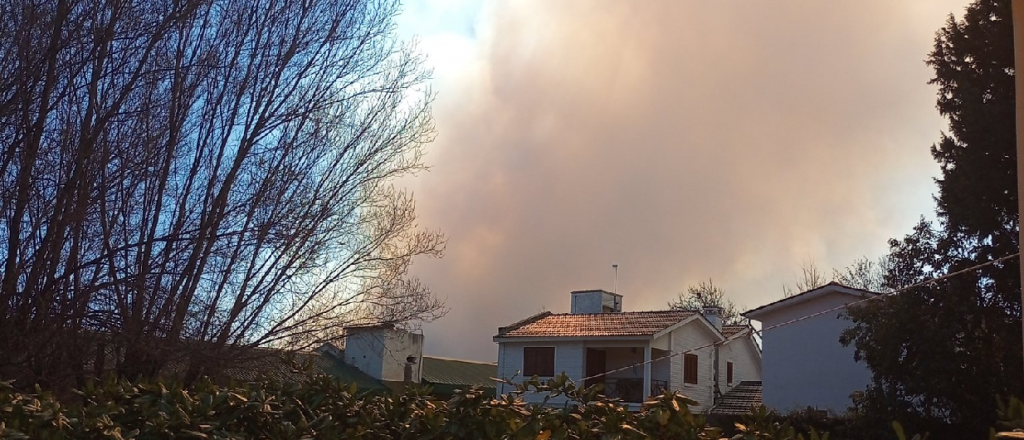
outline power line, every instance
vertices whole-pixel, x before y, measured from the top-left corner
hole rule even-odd
[[[825,314],[837,311],[859,304],[898,294],[912,289],[931,284],[966,273],[974,271],[984,267],[1005,261],[1019,256],[1020,252],[1008,255],[980,264],[956,271],[931,279],[920,282],[892,291],[865,298],[842,305],[796,318],[767,327],[765,327],[758,331],[754,330],[763,337],[763,332]]]
[[[607,371],[580,379],[580,381],[586,382],[585,381],[605,376],[614,373],[628,370],[635,367],[644,365],[683,354],[726,343],[733,340],[738,339],[743,336],[746,332],[741,332],[722,341],[707,344],[676,353],[671,351],[666,355],[646,361]]]
[[[753,332],[763,337],[764,332],[825,314],[841,310],[855,305],[882,298],[896,295],[918,287],[935,283],[953,277],[1021,256],[1018,252],[983,263],[953,272],[931,279],[910,285],[899,289],[869,297],[835,307],[799,317],[757,330],[750,328]],[[584,382],[611,374],[684,354],[693,352],[718,345],[722,345],[745,335],[747,332],[741,332],[722,341],[713,342],[679,352],[670,352],[666,355],[656,358],[582,378],[580,381]]]

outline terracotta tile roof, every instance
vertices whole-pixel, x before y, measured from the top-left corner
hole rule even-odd
[[[720,415],[743,415],[750,414],[752,406],[762,405],[762,381],[742,381],[726,393],[720,397],[719,402],[710,410],[711,414]]]
[[[747,325],[726,325],[722,327],[722,332],[725,337],[729,338],[751,327]]]
[[[506,327],[499,328],[498,338],[509,337],[581,337],[650,336],[696,314],[692,311],[672,311],[630,312],[586,314],[555,314],[537,315],[528,319]]]

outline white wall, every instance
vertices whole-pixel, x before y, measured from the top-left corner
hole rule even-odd
[[[762,381],[761,358],[753,341],[748,336],[743,338],[735,339],[721,346],[719,352],[720,360],[719,377],[720,391],[724,394],[730,390],[741,381]],[[731,385],[727,381],[727,362],[733,362],[733,381]]]
[[[355,367],[373,377],[380,378],[383,368],[383,356],[384,346],[383,339],[373,332],[367,331],[346,335],[345,342],[345,361]]]
[[[707,347],[694,351],[698,358],[698,384],[688,384],[684,382],[684,354],[679,354],[671,358],[671,371],[669,387],[697,401],[699,405],[690,409],[694,411],[702,411],[711,407],[714,383],[712,374],[713,354],[713,347]],[[706,345],[718,340],[717,335],[701,321],[695,320],[671,332],[671,352],[680,353],[688,349]],[[669,340],[669,335],[661,337]]]
[[[585,350],[584,343],[580,341],[560,342],[505,342],[500,344],[498,364],[498,377],[502,379],[509,379],[516,383],[521,383],[530,378],[524,378],[521,373],[513,379],[517,371],[523,371],[523,347],[555,347],[555,375],[566,373],[572,380],[583,379]],[[532,403],[540,403],[548,393],[532,393],[524,395],[524,401]],[[511,386],[499,383],[496,390],[498,396],[514,390]],[[550,405],[563,405],[568,401],[563,395],[548,401]],[[550,377],[540,377],[542,381]]]
[[[410,356],[416,357],[416,365],[413,372],[413,382],[420,383],[420,374],[422,366],[422,359],[423,335],[410,333],[402,330],[390,329],[361,329],[346,336],[345,361],[374,378],[389,381],[403,381],[406,358]]]
[[[384,333],[384,349],[382,353],[382,371],[380,379],[390,381],[403,381],[406,361],[407,357],[412,356],[417,360],[414,367],[412,380],[415,384],[420,382],[420,371],[422,364],[423,335],[396,330],[389,330]]]
[[[855,391],[864,390],[870,382],[870,372],[866,364],[854,362],[854,347],[842,347],[839,341],[841,332],[852,325],[848,320],[838,318],[838,311],[766,331],[762,336],[763,356],[763,400],[766,405],[780,411],[787,411],[811,407],[844,413],[851,404],[850,395]],[[765,328],[779,323],[851,302],[858,298],[840,293],[829,293],[820,297],[758,316]]]

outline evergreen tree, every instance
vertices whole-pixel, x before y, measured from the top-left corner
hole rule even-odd
[[[872,368],[873,382],[858,405],[865,414],[883,421],[897,419],[919,431],[930,431],[934,438],[983,438],[996,420],[996,396],[1022,395],[1021,301],[1018,260],[1010,260],[916,288],[848,312],[855,325],[843,335],[843,343],[856,346],[856,357]],[[910,286],[1014,253],[1019,250],[1016,175],[1013,33],[1009,0],[979,0],[968,7],[962,21],[951,17],[937,35],[927,62],[936,71],[931,83],[938,86],[937,110],[949,120],[949,129],[930,150],[941,168],[936,199],[937,223],[922,221],[905,238],[889,240],[891,252],[884,284],[893,289]]]

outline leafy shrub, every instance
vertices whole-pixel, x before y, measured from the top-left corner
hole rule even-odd
[[[427,388],[413,387],[393,396],[359,392],[357,388],[324,376],[311,376],[300,383],[263,382],[223,386],[205,380],[186,388],[174,382],[135,383],[110,379],[86,384],[73,404],[64,404],[52,394],[36,387],[31,393],[18,392],[8,383],[0,382],[0,439],[170,439],[174,438],[221,439],[438,439],[573,440],[606,439],[662,439],[707,440],[721,438],[723,429],[709,426],[704,416],[689,411],[696,402],[677,393],[663,394],[644,403],[640,412],[631,412],[623,402],[602,396],[600,386],[579,388],[564,375],[544,382],[534,378],[517,385],[516,392],[495,398],[478,389],[459,390],[449,401],[436,400]],[[761,407],[740,418],[731,434],[732,440],[837,440],[845,438],[885,438],[924,440],[928,434],[907,436],[898,422],[884,428],[859,426],[856,416],[837,416],[814,411],[801,411],[782,416]],[[999,431],[1024,430],[1024,404],[1018,399],[999,403]],[[572,404],[561,408],[526,403],[521,396],[528,392],[543,393],[548,399],[565,395]],[[989,438],[998,436],[994,428]]]
[[[434,399],[427,389],[412,387],[402,394],[387,396],[360,392],[354,387],[323,376],[312,376],[301,383],[264,382],[224,386],[205,381],[186,387],[173,383],[138,383],[110,379],[86,384],[78,393],[79,400],[67,406],[40,388],[30,393],[17,392],[9,383],[0,383],[0,439],[161,439],[182,438],[215,439],[299,439],[317,438],[376,439],[617,439],[667,438],[699,440],[720,438],[720,430],[708,427],[704,417],[689,410],[696,402],[676,393],[662,395],[645,402],[640,412],[630,412],[622,402],[602,396],[599,386],[581,390],[564,376],[547,381],[527,380],[515,393],[494,398],[477,389],[461,390],[447,402]],[[816,433],[802,438],[787,426],[781,428],[754,420],[737,439],[795,439],[820,440]],[[567,395],[574,404],[559,409],[525,403],[521,395],[526,392],[541,392],[550,397]]]

